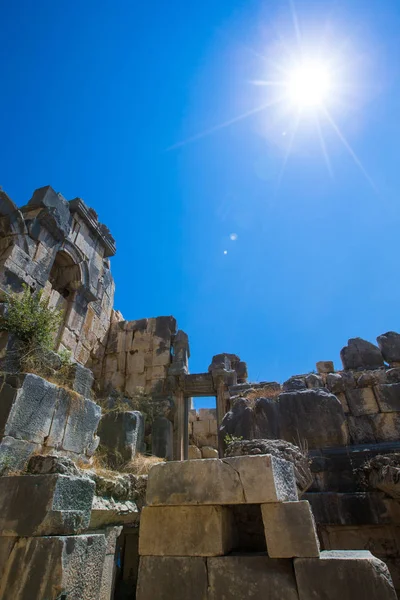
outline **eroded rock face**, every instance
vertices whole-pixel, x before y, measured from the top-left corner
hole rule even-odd
[[[379,348],[373,344],[361,338],[353,338],[348,340],[348,345],[341,349],[340,354],[344,369],[374,369],[383,366],[384,362],[382,354]]]
[[[377,337],[377,341],[383,357],[387,363],[391,364],[396,363],[400,363],[400,334],[392,331],[390,331]]]
[[[223,441],[227,434],[243,438],[247,440],[258,439],[278,439],[285,440],[291,443],[306,443],[311,448],[347,445],[348,441],[348,433],[345,415],[341,403],[334,395],[323,389],[307,389],[282,393],[276,398],[261,398],[251,401],[241,398],[235,401],[231,409],[225,416],[221,424],[219,434]]]
[[[231,442],[228,446],[225,452],[225,456],[229,457],[234,456],[269,454],[288,461],[293,464],[296,480],[299,495],[303,494],[310,486],[313,481],[313,476],[310,469],[310,462],[308,456],[304,453],[296,446],[284,440],[272,440],[263,439],[259,440],[243,440]]]
[[[359,473],[364,484],[373,489],[382,491],[388,496],[400,501],[400,453],[394,453],[387,455],[379,455],[364,464]]]

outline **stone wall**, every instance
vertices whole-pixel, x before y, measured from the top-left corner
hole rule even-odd
[[[104,387],[110,386],[128,397],[133,397],[141,392],[159,394],[166,393],[165,386],[169,369],[172,364],[174,353],[174,342],[177,334],[176,321],[173,317],[161,317],[128,321],[123,321],[120,315],[115,314],[109,332],[101,374],[101,380]]]
[[[115,243],[107,228],[98,221],[95,211],[87,207],[80,198],[69,202],[60,194],[56,193],[49,185],[36,190],[27,204],[19,209],[4,192],[0,192],[0,298],[12,292],[20,292],[24,283],[33,290],[42,289],[51,306],[63,309],[63,318],[57,337],[57,348],[70,350],[74,359],[84,365],[94,367],[103,361],[113,305],[114,285],[110,270],[109,257],[115,254]]]
[[[217,413],[216,409],[208,409],[204,408],[199,410],[191,409],[189,412],[189,443],[191,443],[199,448],[208,447],[218,449]]]

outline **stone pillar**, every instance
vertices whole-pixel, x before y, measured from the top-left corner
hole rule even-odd
[[[175,424],[174,431],[175,429],[174,452],[174,460],[185,460],[185,426],[187,431],[188,425],[186,420],[185,422],[185,398],[182,390],[177,390],[174,395],[175,411]]]
[[[173,456],[173,424],[165,417],[157,417],[154,421],[152,428],[152,454],[158,457],[167,459],[168,460],[172,460]]]

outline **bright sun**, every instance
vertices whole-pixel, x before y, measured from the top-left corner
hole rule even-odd
[[[317,107],[323,105],[327,101],[329,92],[331,87],[330,74],[328,68],[322,63],[309,61],[302,63],[290,73],[286,84],[288,97],[290,102],[301,108]]]

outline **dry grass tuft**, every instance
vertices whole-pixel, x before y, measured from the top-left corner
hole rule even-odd
[[[261,388],[253,388],[244,393],[243,396],[248,400],[256,400],[260,398],[269,398],[273,399],[278,397],[282,393],[282,389],[277,389],[273,387],[266,386]]]
[[[147,475],[152,467],[157,464],[161,462],[165,462],[165,459],[160,458],[155,456],[146,455],[138,453],[133,459],[127,463],[122,467],[121,471],[127,473],[131,473],[137,475]]]

